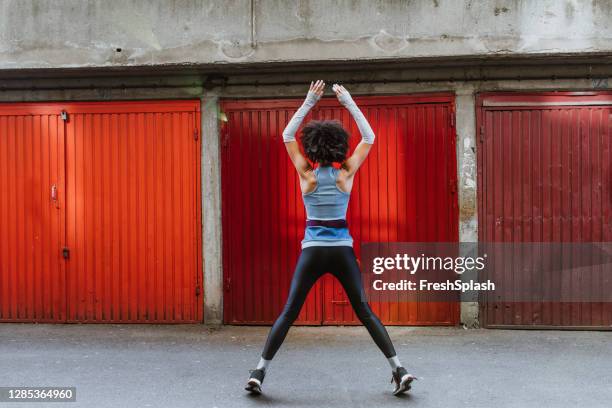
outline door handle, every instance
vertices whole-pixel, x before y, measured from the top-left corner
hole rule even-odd
[[[58,201],[58,196],[57,185],[55,184],[54,183],[51,187],[51,199],[54,203],[56,208],[59,208]]]

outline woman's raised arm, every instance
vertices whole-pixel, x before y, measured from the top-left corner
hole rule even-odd
[[[353,176],[365,160],[375,140],[375,135],[369,123],[361,111],[352,98],[349,92],[341,85],[334,84],[332,88],[336,94],[339,101],[351,114],[356,123],[361,135],[362,139],[355,149],[352,155],[345,161],[344,166],[348,172],[349,176]]]
[[[321,80],[317,80],[315,83],[311,82],[309,91],[303,103],[293,116],[283,131],[283,140],[290,158],[294,165],[300,176],[305,176],[306,172],[312,169],[306,159],[301,153],[295,137],[297,130],[308,113],[316,104],[323,94],[325,83]]]

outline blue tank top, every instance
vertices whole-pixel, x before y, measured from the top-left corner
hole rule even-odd
[[[339,170],[331,166],[322,166],[314,169],[317,185],[313,191],[302,195],[308,220],[329,220],[346,219],[346,214],[350,197],[350,193],[344,192],[337,187],[336,183]],[[352,246],[353,240],[349,232],[348,228],[336,228],[320,226],[307,226],[305,232],[305,236],[302,242],[302,248],[313,246]]]

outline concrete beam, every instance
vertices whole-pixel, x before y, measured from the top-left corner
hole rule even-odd
[[[202,202],[203,267],[204,297],[204,323],[209,324],[221,324],[223,320],[223,279],[222,256],[221,186],[219,126],[218,115],[218,96],[213,94],[205,94],[201,99],[201,134],[202,139],[201,162]]]
[[[578,55],[612,53],[612,3],[606,0],[548,0],[536,1],[514,0],[434,0],[430,1],[380,0],[302,0],[298,1],[264,0],[3,0],[0,4],[0,70],[61,68],[203,66],[239,64],[299,62],[327,62],[418,59],[443,57],[448,58],[491,56],[574,54]]]
[[[457,152],[458,194],[459,208],[459,242],[478,242],[476,166],[476,117],[475,94],[473,86],[464,84],[456,89],[456,120],[457,142],[456,146]],[[478,315],[478,302],[462,300],[461,305],[461,322],[465,327],[474,328],[479,326]]]

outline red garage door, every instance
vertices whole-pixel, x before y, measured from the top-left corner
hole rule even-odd
[[[578,93],[558,92],[554,93],[506,94],[482,94],[478,99],[478,121],[480,142],[478,152],[479,238],[480,242],[612,242],[611,116],[612,110],[612,94],[588,92]],[[579,303],[543,302],[527,303],[497,302],[490,299],[483,307],[482,321],[486,327],[610,327],[612,323],[612,303]],[[499,277],[511,282],[511,267]]]
[[[64,190],[64,123],[60,116],[60,110],[44,106],[0,105],[0,198],[0,321],[63,321],[66,317],[66,297],[65,264],[60,256],[65,236],[65,213],[61,196]]]
[[[2,178],[5,193],[0,198],[0,221],[2,228],[0,293],[2,297],[2,320],[90,322],[196,322],[202,320],[202,304],[200,296],[200,187],[199,177],[200,143],[198,135],[199,101],[157,101],[153,102],[22,104],[0,105],[0,156],[8,174]]]
[[[305,216],[296,173],[287,156],[282,140],[282,131],[301,100],[252,100],[248,101],[223,101],[222,108],[227,117],[221,135],[222,165],[224,274],[225,278],[224,313],[226,323],[243,324],[269,324],[275,319],[284,304],[304,231]],[[453,96],[447,94],[382,97],[355,97],[377,134],[377,144],[356,178],[348,214],[358,256],[361,242],[432,241],[457,241],[457,217],[455,140]],[[458,303],[416,303],[404,294],[399,294],[396,302],[371,302],[373,308],[386,324],[411,325],[451,325],[458,323]],[[313,288],[298,319],[300,324],[351,324],[357,321],[339,283],[329,274]],[[359,134],[347,111],[340,107],[335,99],[325,97],[312,112],[309,118],[335,118],[341,120],[354,136]],[[352,136],[352,146],[356,144],[358,137]]]

